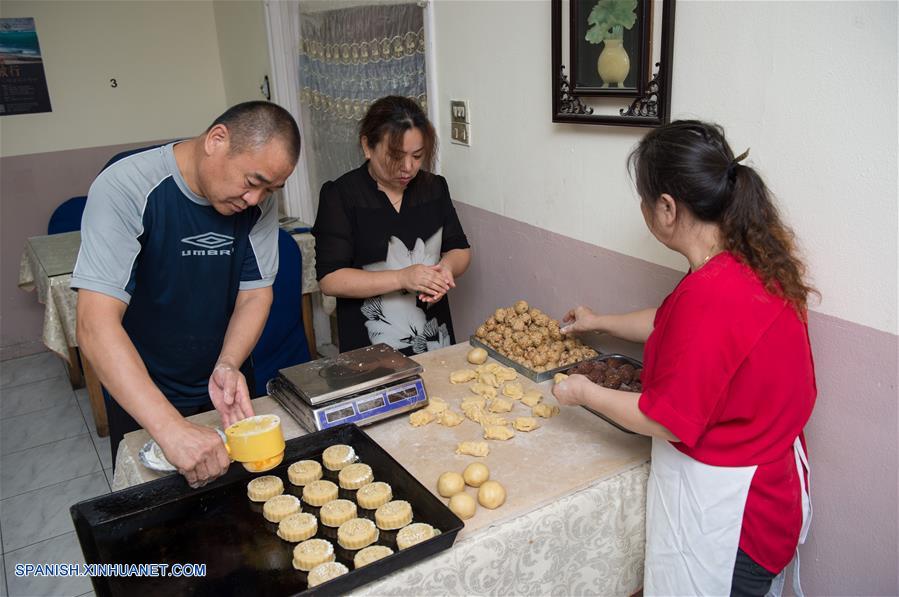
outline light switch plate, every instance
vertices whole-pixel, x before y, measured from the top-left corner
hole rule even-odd
[[[470,128],[469,124],[465,123],[451,122],[451,143],[467,146],[471,146]]]
[[[450,100],[451,108],[451,122],[456,123],[471,123],[468,101],[466,100]]]

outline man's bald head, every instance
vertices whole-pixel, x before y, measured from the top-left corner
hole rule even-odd
[[[264,101],[251,101],[235,105],[227,110],[214,121],[207,130],[207,133],[217,125],[223,125],[228,131],[231,154],[260,149],[274,139],[281,141],[294,163],[298,161],[301,145],[299,129],[292,115],[285,109],[273,103]]]

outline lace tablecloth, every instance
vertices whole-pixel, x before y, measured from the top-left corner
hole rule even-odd
[[[318,292],[319,288],[316,276],[316,271],[315,240],[312,234],[308,233],[292,234],[292,236],[300,248],[302,256],[302,294]]]
[[[42,335],[42,341],[50,349],[69,362],[69,348],[77,346],[75,331],[76,327],[76,315],[77,293],[70,289],[71,269],[66,273],[55,275],[53,269],[48,273],[47,268],[52,266],[42,262],[32,241],[38,242],[49,237],[37,237],[26,241],[21,258],[18,286],[26,290],[36,290],[38,300],[45,308]],[[70,233],[66,235],[56,235],[63,241],[58,243],[61,258],[74,260],[80,245],[80,234]]]
[[[635,594],[643,583],[645,495],[650,464],[644,463],[513,520],[492,526],[455,543],[453,547],[411,568],[402,570],[360,588],[353,595],[580,595],[626,596]]]

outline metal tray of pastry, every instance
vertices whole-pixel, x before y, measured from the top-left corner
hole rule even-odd
[[[475,335],[470,336],[470,344],[475,347],[480,347],[487,351],[488,355],[492,358],[505,365],[514,369],[520,374],[537,383],[552,379],[556,373],[562,373],[571,368],[579,364],[597,358],[595,357],[553,369],[540,372],[530,369],[506,356],[500,353],[493,348],[480,341]]]
[[[637,360],[622,354],[602,354],[597,357],[594,357],[577,364],[567,367],[564,373],[571,374],[572,370],[579,365],[596,361],[607,361],[613,359],[617,359],[633,366],[639,369],[643,369],[643,364]],[[585,409],[622,431],[629,434],[636,434],[636,433],[617,423],[603,414],[588,407],[584,406]]]
[[[415,522],[426,522],[442,532],[434,537],[404,550],[396,549],[396,532],[381,531],[377,544],[389,546],[396,553],[358,569],[354,569],[351,552],[336,544],[336,530],[320,527],[317,536],[333,542],[338,562],[345,564],[350,572],[311,589],[307,587],[306,573],[292,567],[292,554],[295,543],[285,542],[276,535],[277,526],[262,517],[262,504],[251,502],[247,496],[247,484],[254,476],[236,462],[225,475],[199,490],[190,489],[182,477],[174,475],[73,505],[70,510],[85,559],[87,564],[206,563],[206,577],[92,577],[94,590],[98,596],[121,595],[136,597],[143,595],[340,595],[451,547],[464,523],[362,430],[354,425],[344,425],[288,440],[283,463],[265,474],[279,476],[285,484],[285,492],[300,496],[303,488],[293,486],[287,478],[287,467],[300,459],[320,460],[326,447],[339,443],[351,445],[360,461],[372,466],[375,479],[391,484],[395,498],[410,501]],[[339,497],[354,500],[355,491],[340,489]],[[337,473],[324,469],[324,478],[337,483]],[[359,516],[374,519],[374,511],[359,508]],[[303,503],[303,510],[317,514],[317,509]]]

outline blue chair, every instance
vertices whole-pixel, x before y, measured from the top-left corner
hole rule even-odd
[[[279,369],[310,361],[310,354],[302,317],[302,255],[296,242],[290,234],[279,228],[278,232],[279,254],[279,268],[273,286],[273,301],[270,313],[261,336],[252,353],[256,380],[255,396],[263,396],[267,394],[266,383],[277,375]]]
[[[79,196],[68,199],[55,209],[48,223],[47,234],[55,234],[76,231],[81,229],[81,222],[87,199],[87,196]]]

